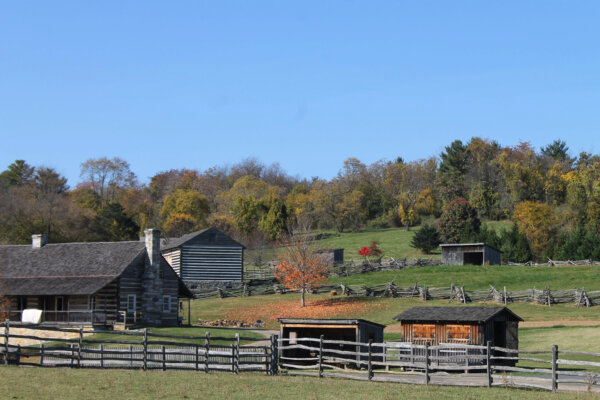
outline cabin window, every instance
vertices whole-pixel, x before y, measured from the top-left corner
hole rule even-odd
[[[471,339],[471,327],[467,325],[446,325],[447,338],[448,340],[455,339],[464,339],[468,340]]]
[[[170,312],[171,310],[171,297],[169,296],[163,296],[163,312]]]
[[[127,312],[135,312],[136,310],[136,295],[134,294],[129,294],[127,298]]]
[[[435,325],[414,325],[413,328],[413,338],[416,339],[434,339],[435,337]]]

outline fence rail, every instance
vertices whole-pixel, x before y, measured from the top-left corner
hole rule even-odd
[[[393,382],[467,386],[509,386],[530,387],[555,391],[559,389],[570,390],[600,392],[600,354],[596,353],[561,350],[556,345],[546,351],[528,351],[492,346],[490,341],[484,346],[449,343],[436,345],[395,342],[372,343],[325,340],[322,335],[319,339],[309,338],[279,339],[280,346],[279,369],[282,374],[299,375]],[[576,355],[586,359],[573,359]],[[469,374],[457,374],[464,371]]]
[[[157,334],[146,331],[119,331],[101,332],[123,337],[119,339],[100,339],[84,335],[98,332],[91,330],[25,325],[11,326],[8,320],[3,325],[3,331],[0,337],[0,363],[6,365],[10,364],[45,367],[110,368],[145,369],[183,369],[203,371],[228,371],[236,373],[251,371],[258,371],[272,374],[276,364],[277,344],[273,339],[269,346],[241,345],[240,340],[256,341],[256,337],[243,337],[236,334],[234,338],[213,336],[208,332],[203,336],[184,336]],[[217,341],[231,342],[227,344],[214,343]],[[65,337],[60,334],[67,334],[72,337]]]

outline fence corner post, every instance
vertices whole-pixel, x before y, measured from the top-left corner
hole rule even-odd
[[[204,369],[205,373],[209,373],[209,362],[210,342],[210,332],[207,331],[205,334],[205,347],[204,351],[205,357],[205,365]]]
[[[8,365],[9,341],[9,326],[10,324],[8,319],[5,319],[4,326],[4,361],[5,365]]]
[[[323,376],[323,368],[322,364],[323,358],[323,343],[324,335],[320,335],[319,348],[318,371],[319,370],[318,375],[319,373],[319,378],[322,378]]]
[[[426,342],[425,345],[425,384],[428,385],[429,385],[430,381],[429,370],[430,359],[429,358],[429,342]]]
[[[368,380],[371,381],[373,377],[372,358],[372,346],[373,340],[371,339],[369,339],[368,346]]]
[[[236,343],[235,344],[235,374],[239,374],[240,354],[240,338],[239,333],[236,333],[235,336]]]
[[[147,370],[147,366],[148,356],[147,357],[148,349],[148,341],[147,328],[144,328],[143,337],[143,370],[145,371]]]
[[[271,337],[271,346],[270,351],[271,356],[270,371],[267,370],[267,374],[276,375],[278,374],[279,358],[278,339],[278,335],[276,334],[272,334]]]
[[[491,387],[493,383],[492,371],[491,358],[491,341],[487,341],[486,359],[487,379],[487,387]]]
[[[553,344],[552,349],[552,391],[555,392],[558,388],[558,367],[557,363],[558,355],[558,346]]]
[[[82,350],[83,342],[83,327],[80,327],[79,331],[78,344],[77,366],[78,368],[81,367]]]

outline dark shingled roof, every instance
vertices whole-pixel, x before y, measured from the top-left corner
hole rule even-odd
[[[409,309],[394,317],[393,319],[402,322],[474,322],[479,323],[484,322],[492,318],[498,314],[505,312],[511,320],[523,321],[520,317],[515,314],[509,309],[505,307],[460,306],[458,307],[440,307],[418,306]]]
[[[145,242],[130,242],[71,243],[59,244],[48,244],[38,249],[33,249],[31,245],[13,246],[0,246],[0,293],[7,295],[70,295],[93,294],[114,280],[138,257],[142,257],[145,252]]]
[[[164,251],[172,249],[177,248],[194,239],[212,230],[217,232],[226,237],[230,241],[237,244],[245,249],[245,246],[235,241],[213,227],[189,233],[178,238],[170,238],[161,243],[161,251]]]
[[[362,319],[309,319],[287,318],[279,318],[279,322],[282,324],[288,324],[327,325],[357,325],[360,323],[368,324],[384,328],[385,326],[380,324]]]

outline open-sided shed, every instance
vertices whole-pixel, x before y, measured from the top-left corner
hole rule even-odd
[[[393,318],[401,323],[401,330],[404,341],[422,345],[426,343],[433,345],[445,343],[476,345],[486,345],[490,340],[493,346],[502,347],[512,349],[518,349],[518,323],[524,320],[505,307],[462,306],[454,307],[439,307],[417,306],[409,309]]]
[[[442,254],[442,264],[447,265],[464,265],[468,264],[477,265],[500,265],[502,252],[501,251],[483,243],[463,243],[459,244],[441,244]]]
[[[283,339],[289,339],[289,345],[299,344],[293,340],[300,338],[313,338],[318,339],[323,335],[324,340],[333,340],[364,343],[366,346],[370,340],[375,343],[379,343],[383,342],[383,334],[384,326],[376,323],[360,319],[299,319],[283,318],[279,320],[280,324],[280,337]],[[311,357],[309,349],[286,349],[281,352],[281,357],[302,358],[306,358]],[[358,346],[339,344],[327,344],[326,348],[354,351],[359,351],[362,346]],[[357,354],[357,361],[360,359]],[[365,359],[365,355],[360,358]]]

